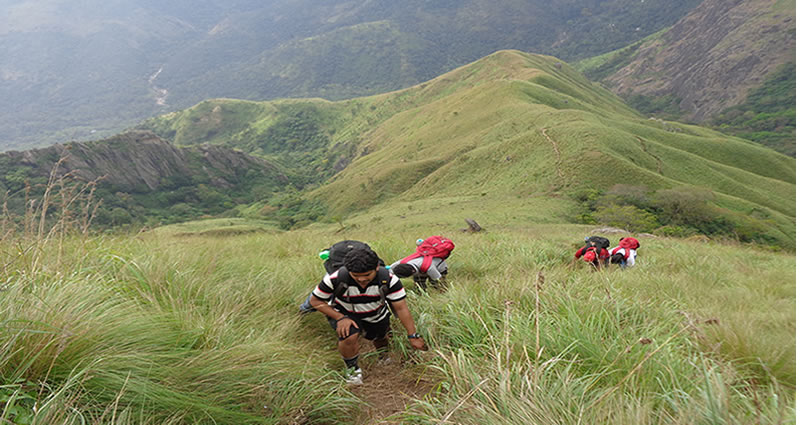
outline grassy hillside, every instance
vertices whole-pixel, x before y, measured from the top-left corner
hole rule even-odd
[[[575,194],[587,190],[604,191],[618,184],[637,184],[651,191],[681,188],[709,190],[711,197],[701,208],[714,210],[712,215],[724,217],[713,227],[725,235],[741,235],[740,239],[793,248],[795,230],[795,161],[752,143],[703,128],[643,118],[609,92],[589,82],[580,73],[554,58],[511,51],[502,51],[407,90],[338,102],[315,100],[289,100],[261,103],[226,100],[207,101],[191,109],[152,120],[143,125],[180,144],[223,143],[263,155],[304,177],[310,188],[320,186],[304,199],[318,212],[309,219],[345,217],[354,211],[395,199],[404,200],[457,196],[477,198],[482,196],[538,198],[543,196],[563,198],[565,203],[574,205]],[[660,224],[685,226],[701,231],[708,225],[664,219],[664,208],[652,202],[640,207],[657,216]]]
[[[614,96],[589,84],[553,58],[529,56],[514,52],[503,52],[445,75],[430,84],[450,82],[440,97],[428,100],[411,90],[406,93],[413,106],[385,121],[369,134],[362,146],[365,154],[311,195],[326,201],[335,212],[350,210],[396,198],[404,200],[442,196],[479,196],[516,197],[564,196],[581,189],[605,190],[617,184],[638,184],[654,190],[688,186],[711,190],[733,220],[750,221],[753,210],[763,208],[770,224],[762,224],[763,231],[773,233],[770,239],[785,246],[794,245],[795,187],[795,162],[757,145],[697,127],[644,119],[625,107]],[[496,78],[482,78],[483,84],[465,84],[471,76],[492,68]]]
[[[791,423],[795,418],[795,257],[740,245],[643,236],[637,267],[624,271],[611,269],[598,273],[568,266],[571,255],[591,228],[583,226],[529,223],[549,214],[547,198],[522,210],[522,201],[486,202],[478,221],[489,230],[478,234],[459,233],[458,200],[449,206],[428,199],[395,206],[404,217],[389,217],[387,209],[358,215],[340,226],[319,224],[300,231],[233,233],[224,230],[247,223],[199,223],[132,236],[36,240],[4,236],[3,296],[0,300],[0,369],[3,418],[15,423],[218,424],[376,424],[392,413],[389,423],[529,424],[598,423],[652,424]],[[432,351],[412,354],[396,319],[391,369],[383,369],[369,352],[364,353],[365,388],[346,387],[332,332],[318,313],[300,317],[296,307],[324,272],[316,253],[339,239],[365,239],[389,262],[410,252],[417,237],[444,233],[455,241],[447,292],[422,293],[414,289],[407,298],[417,323]]]

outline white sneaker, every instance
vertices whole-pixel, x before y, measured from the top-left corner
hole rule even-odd
[[[345,380],[347,384],[354,385],[363,385],[362,372],[361,368],[353,369],[348,368],[347,372],[345,374]]]

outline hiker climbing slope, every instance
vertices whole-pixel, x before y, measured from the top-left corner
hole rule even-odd
[[[389,305],[406,330],[409,343],[415,349],[422,350],[426,349],[425,342],[417,332],[416,326],[405,299],[406,293],[399,278],[380,265],[378,255],[369,248],[360,247],[349,250],[344,259],[344,265],[332,273],[326,274],[314,290],[310,302],[312,307],[327,316],[327,320],[338,336],[338,348],[346,367],[346,381],[351,384],[361,384],[363,380],[362,371],[358,365],[359,351],[358,339],[362,336],[373,343],[376,350],[385,351],[388,345],[388,335],[391,314],[389,310]]]
[[[634,266],[637,255],[637,251],[640,246],[639,241],[632,237],[620,238],[619,245],[611,250],[610,255],[610,262],[613,264],[618,264],[622,268]]]

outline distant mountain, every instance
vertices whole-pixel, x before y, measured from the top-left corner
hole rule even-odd
[[[796,35],[795,2],[786,0],[706,0],[699,6],[666,31],[629,47],[584,63],[581,67],[587,74],[648,113],[670,113],[674,117],[693,122],[712,122],[723,130],[727,125],[742,126],[744,131],[734,133],[757,141],[765,136],[758,131],[776,132],[785,140],[766,143],[785,153],[794,154],[795,65]],[[751,123],[749,133],[743,123],[761,113],[772,114],[759,122]],[[749,110],[752,116],[740,121],[739,116]],[[738,107],[738,114],[730,114],[729,108]],[[757,91],[773,93],[758,96]],[[728,118],[719,116],[728,112]],[[784,117],[793,117],[789,123]]]
[[[221,214],[237,205],[250,203],[284,190],[290,180],[277,167],[262,159],[222,146],[202,146],[179,148],[149,132],[138,131],[126,133],[104,140],[83,143],[77,142],[20,152],[11,151],[0,154],[0,187],[11,211],[19,216],[24,215],[26,198],[40,199],[52,178],[65,177],[68,184],[83,184],[96,181],[95,201],[102,200],[94,222],[103,225],[120,225],[132,222],[153,224],[180,221],[210,214]],[[54,192],[59,190],[58,183],[50,183]]]
[[[616,193],[613,204],[668,233],[688,228],[710,233],[716,232],[791,248],[795,244],[795,160],[763,147],[704,128],[642,117],[610,92],[593,84],[571,67],[555,58],[504,50],[413,87],[390,93],[336,102],[317,100],[287,100],[272,102],[209,100],[189,109],[148,121],[143,126],[181,145],[201,143],[224,144],[258,154],[307,177],[310,191],[304,199],[317,212],[304,219],[342,216],[400,201],[466,198],[493,202],[545,198],[573,206],[578,216],[581,203],[592,202],[587,217],[599,217],[598,198]],[[692,218],[683,215],[672,201],[691,203]],[[288,204],[264,200],[263,204],[280,210]],[[292,212],[303,212],[303,205],[293,201]],[[575,217],[551,217],[554,222],[570,221]]]
[[[11,0],[0,3],[0,146],[0,150],[42,146],[58,142],[95,139],[111,135],[148,117],[188,107],[205,99],[221,97],[260,100],[288,97],[320,97],[332,100],[381,93],[420,83],[503,48],[557,55],[569,61],[617,49],[672,25],[701,0],[675,0],[668,4],[637,0],[574,0],[553,2],[541,0],[467,0],[390,2],[339,0],[233,0],[161,1],[148,0],[74,1],[56,0]]]

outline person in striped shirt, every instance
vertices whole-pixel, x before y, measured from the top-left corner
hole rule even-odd
[[[346,381],[353,384],[362,384],[362,372],[358,365],[359,347],[358,340],[360,336],[372,341],[377,351],[385,350],[388,345],[388,335],[391,314],[389,306],[407,331],[410,345],[415,349],[422,350],[426,349],[425,342],[417,332],[414,320],[406,302],[406,293],[399,278],[384,267],[380,267],[378,255],[369,248],[356,248],[346,254],[343,267],[325,276],[313,291],[311,302],[312,307],[326,315],[328,321],[338,336],[338,349],[348,370]]]

